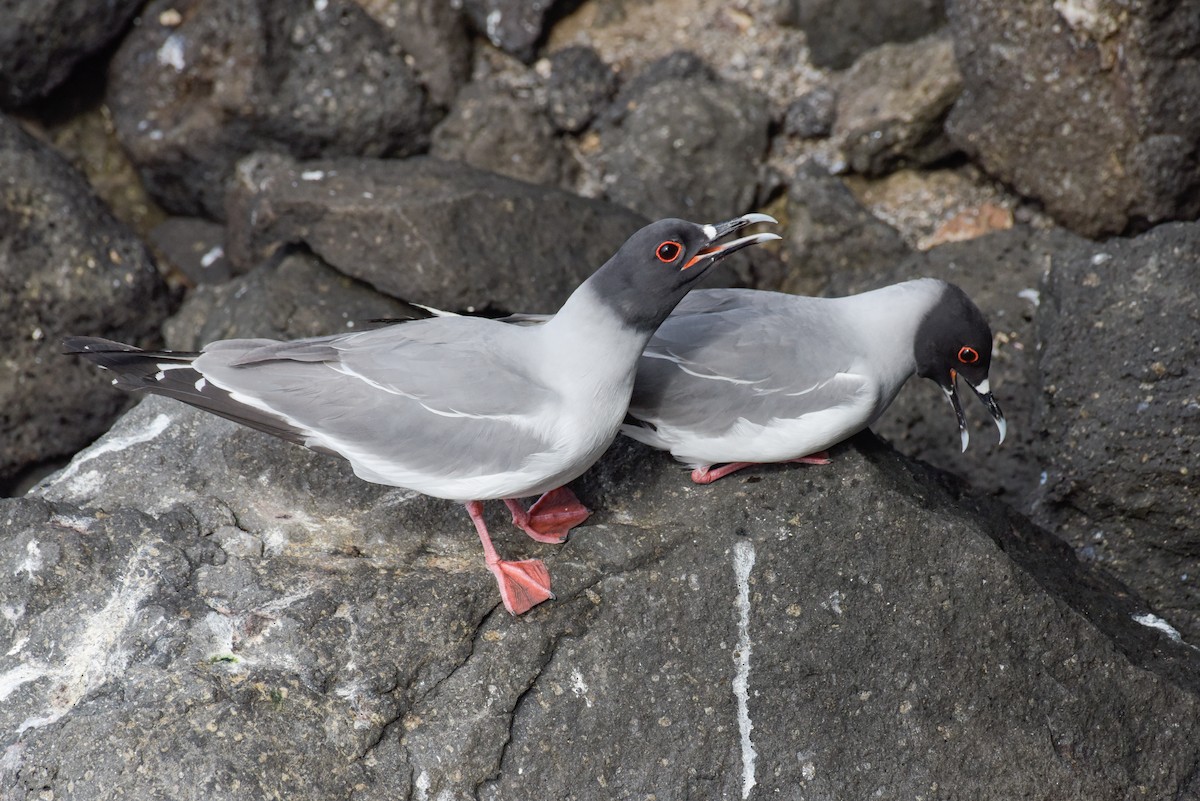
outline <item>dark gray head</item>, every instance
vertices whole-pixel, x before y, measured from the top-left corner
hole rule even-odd
[[[722,223],[703,225],[676,219],[661,220],[644,227],[628,239],[611,259],[587,282],[603,302],[614,308],[625,322],[635,329],[652,332],[662,323],[690,288],[720,259],[747,246],[781,238],[775,234],[767,233],[754,234],[721,244],[719,240],[749,225],[766,222],[775,223],[776,219],[764,214],[749,214]]]
[[[920,324],[915,343],[917,374],[935,381],[943,390],[954,408],[960,429],[962,449],[966,449],[969,439],[965,418],[957,393],[956,379],[961,376],[986,406],[997,425],[1000,443],[1005,439],[1006,421],[990,390],[989,373],[992,351],[992,333],[987,321],[980,310],[959,287],[946,283],[939,299]]]

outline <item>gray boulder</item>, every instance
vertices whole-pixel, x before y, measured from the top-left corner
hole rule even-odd
[[[468,309],[533,312],[555,311],[575,287],[606,261],[646,220],[623,207],[517,181],[462,165],[425,157],[405,160],[350,159],[299,163],[278,155],[260,154],[242,161],[230,200],[229,255],[237,265],[253,266],[286,244],[303,244],[339,272],[364,282],[393,297],[451,310]],[[767,253],[737,254],[705,278],[709,286],[779,281],[778,259]]]
[[[1200,504],[1195,457],[1200,451],[1200,306],[1195,267],[1200,261],[1200,224],[1166,224],[1134,239],[1115,239],[1057,257],[1047,275],[1037,324],[1042,392],[1036,455],[1045,472],[1034,514],[1077,547],[1085,558],[1094,559],[1145,596],[1188,637],[1200,637],[1200,527]]]
[[[539,73],[544,75],[547,99],[547,109],[553,122],[560,130],[575,133],[585,129],[609,102],[617,87],[617,73],[592,49],[585,46],[570,46],[552,53],[537,65]]]
[[[459,4],[479,32],[488,38],[493,45],[527,62],[532,60],[536,52],[536,48],[546,28],[547,17],[559,0],[460,0]]]
[[[114,0],[100,4],[80,3],[73,0],[6,0],[0,7],[3,23],[0,27],[0,108],[10,108],[25,105],[46,95],[62,83],[82,60],[99,51],[119,36],[142,4],[143,0]]]
[[[826,138],[832,131],[837,112],[837,94],[829,85],[820,85],[796,98],[787,108],[783,125],[785,134],[803,139]]]
[[[564,144],[559,140],[547,114],[531,100],[516,95],[497,83],[484,81],[468,85],[458,96],[446,117],[433,131],[430,154],[440,159],[461,162],[526,182],[551,186],[568,185],[570,161]]]
[[[210,285],[223,283],[233,277],[232,265],[224,251],[225,230],[223,226],[201,218],[183,217],[170,217],[154,227],[149,233],[149,243],[162,263],[186,278],[187,283],[194,285]]]
[[[1061,3],[1044,0],[1016,5],[1002,0],[950,0],[948,11],[965,88],[949,119],[948,132],[983,168],[1027,196],[1038,199],[1065,226],[1089,237],[1116,233],[1174,219],[1194,219],[1200,212],[1200,75],[1198,11],[1194,3],[1147,0],[1125,3]]]
[[[622,90],[598,125],[600,148],[597,160],[606,197],[651,218],[727,219],[748,210],[754,202],[759,173],[767,148],[770,120],[765,99],[751,90],[718,79],[691,54],[670,57],[645,69]]]
[[[800,168],[789,185],[786,201],[787,275],[782,285],[783,290],[799,294],[823,294],[832,286],[842,293],[853,291],[854,278],[881,274],[912,252],[898,231],[863,207],[843,181],[815,163],[809,162]]]
[[[144,344],[153,341],[171,305],[167,290],[144,246],[96,198],[81,175],[52,150],[24,132],[16,123],[0,115],[0,296],[0,339],[5,349],[0,374],[0,490],[6,494],[21,473],[37,464],[67,457],[105,431],[129,399],[123,393],[97,383],[89,368],[61,355],[61,338],[69,333],[121,337]]]
[[[467,19],[456,3],[443,0],[365,0],[356,3],[381,26],[393,40],[399,44],[432,101],[439,106],[447,107],[470,78],[473,48]]]
[[[934,35],[908,44],[885,44],[863,55],[841,78],[833,136],[838,140],[850,168],[859,173],[875,177],[904,166],[927,166],[943,160],[958,150],[943,132],[944,121],[962,88],[962,79],[954,60],[953,45],[948,36]]]
[[[302,157],[350,154],[408,154],[425,150],[436,115],[401,46],[356,3],[345,0],[292,0],[243,2],[239,0],[156,0],[145,9],[141,21],[112,60],[107,98],[117,133],[154,198],[173,213],[222,218],[225,184],[239,158],[256,149],[272,149]]]
[[[310,253],[295,252],[267,262],[249,273],[222,284],[197,287],[177,313],[164,324],[164,337],[169,348],[191,352],[215,340],[260,337],[285,340],[349,332],[375,326],[374,320],[409,319],[428,316],[426,312],[380,293],[363,283],[341,274]]]
[[[0,657],[1,793],[87,799],[123,794],[196,800],[259,797],[358,798],[752,798],[802,793],[816,797],[921,796],[934,784],[946,797],[1124,799],[1131,786],[1154,798],[1189,796],[1200,751],[1200,653],[1176,640],[1136,597],[1074,559],[1062,545],[1000,505],[970,499],[938,475],[865,438],[835,449],[831,466],[763,468],[701,489],[664,456],[623,441],[575,489],[598,513],[562,547],[536,545],[490,514],[501,548],[547,559],[559,598],[516,620],[503,613],[465,514],[456,505],[357,481],[344,464],[161,399],[141,403],[108,436],[25,499],[0,501],[0,600],[8,649]]]
[[[839,69],[847,68],[862,54],[883,43],[912,41],[934,31],[945,22],[944,5],[936,0],[901,0],[897,2],[880,3],[873,0],[790,0],[796,9],[794,15],[796,22],[805,32],[811,61],[817,66]]]

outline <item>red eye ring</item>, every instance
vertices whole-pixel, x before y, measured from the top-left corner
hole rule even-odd
[[[668,240],[659,244],[655,252],[656,257],[663,263],[670,263],[678,259],[683,251],[682,245],[678,242],[672,240]]]
[[[967,346],[963,346],[959,351],[957,356],[960,363],[967,364],[973,364],[979,361],[979,353],[974,348]]]

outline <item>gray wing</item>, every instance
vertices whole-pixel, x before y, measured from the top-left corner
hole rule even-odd
[[[238,402],[260,412],[275,415],[288,426],[308,433],[307,444],[339,453],[360,467],[383,459],[426,476],[488,475],[517,469],[529,455],[546,452],[552,445],[543,412],[552,408],[557,394],[537,378],[536,371],[520,361],[522,328],[476,318],[457,317],[414,321],[373,331],[290,342],[231,340],[212,344],[194,361],[194,368]]]
[[[828,311],[815,299],[761,291],[728,289],[692,291],[658,330],[640,359],[630,414],[640,421],[719,433],[742,419],[764,425],[775,419],[800,417],[807,413],[827,409],[872,390],[866,378],[853,372],[856,343],[839,336]]]

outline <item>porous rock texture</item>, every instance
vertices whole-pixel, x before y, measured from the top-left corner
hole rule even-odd
[[[243,0],[156,0],[144,9],[140,24],[121,46],[110,67],[108,101],[118,135],[154,198],[171,212],[223,218],[225,185],[238,158],[262,147],[303,157],[323,155],[403,155],[424,151],[437,114],[399,42],[357,4],[349,1]]]
[[[2,501],[4,629],[13,645],[0,660],[5,793],[93,799],[123,792],[197,799],[279,795],[312,798],[712,797],[809,796],[939,793],[1001,799],[1046,792],[1065,799],[1119,799],[1133,786],[1156,798],[1193,793],[1199,746],[1196,651],[1148,625],[1145,607],[1075,560],[1068,549],[1001,505],[972,499],[941,477],[866,437],[835,450],[833,466],[771,468],[697,488],[664,456],[624,442],[575,488],[598,513],[563,546],[536,546],[491,512],[501,548],[546,559],[559,597],[517,620],[503,612],[465,513],[455,504],[359,482],[343,464],[163,399],[142,403],[93,448],[26,498]]]
[[[78,64],[101,50],[121,34],[144,0],[114,0],[100,4],[80,3],[73,0],[5,0],[0,6],[0,17],[5,21],[0,27],[0,108],[9,109],[22,106],[45,96],[65,81]]]
[[[93,371],[59,356],[61,337],[72,333],[119,337],[142,343],[155,341],[159,326],[171,310],[170,298],[145,246],[96,199],[84,179],[60,155],[22,130],[16,122],[0,114],[0,340],[5,344],[0,366],[0,486],[8,486],[37,464],[68,457],[104,432],[129,399],[123,393],[95,383]]]
[[[1191,639],[1200,638],[1200,527],[1200,496],[1195,455],[1200,452],[1200,389],[1195,378],[1200,359],[1200,290],[1195,279],[1200,256],[1200,223],[1177,223],[1160,226],[1140,238],[1110,240],[1059,260],[1046,279],[1043,295],[1045,308],[1037,318],[1041,405],[1034,436],[1045,475],[1034,497],[1034,515],[1080,549],[1085,558],[1094,559],[1140,591]]]
[[[236,264],[251,265],[289,244],[302,244],[340,271],[395,297],[451,310],[472,308],[551,313],[646,220],[624,207],[554,189],[538,187],[458,163],[429,158],[401,160],[354,160],[298,162],[272,154],[257,154],[241,162],[230,198],[229,255]],[[735,254],[711,279],[721,284],[779,281],[780,269],[769,253]]]
[[[1001,0],[950,0],[947,8],[964,82],[964,93],[949,117],[948,130],[957,143],[990,172],[1041,203],[1065,226],[1090,237],[1141,229],[1165,220],[1194,219],[1200,211],[1200,14],[1194,4],[1157,0],[1138,0],[1129,3],[1038,0],[1014,4]]]

